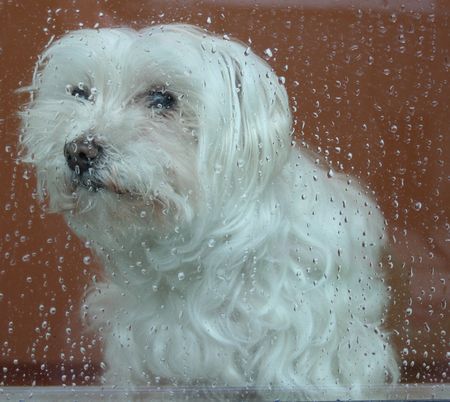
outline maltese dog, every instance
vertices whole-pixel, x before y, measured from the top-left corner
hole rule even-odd
[[[349,178],[323,169],[314,157],[294,146],[293,122],[286,90],[269,65],[242,44],[188,25],[164,25],[137,31],[125,28],[74,31],[67,34],[44,51],[39,60],[30,89],[32,98],[22,117],[23,160],[36,166],[39,192],[48,199],[49,209],[63,214],[70,227],[93,247],[105,267],[105,278],[88,292],[81,314],[104,341],[104,382],[126,386],[155,385],[246,387],[292,390],[297,397],[314,398],[327,386],[333,387],[328,397],[363,397],[364,388],[398,380],[396,356],[382,327],[388,297],[379,262],[385,244],[384,221],[377,205]]]

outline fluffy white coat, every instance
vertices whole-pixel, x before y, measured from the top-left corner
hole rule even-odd
[[[105,381],[116,384],[148,385],[158,384],[281,387],[298,391],[298,397],[318,397],[321,386],[337,386],[329,397],[362,397],[362,387],[398,380],[397,362],[385,332],[380,327],[388,299],[378,262],[385,243],[383,218],[375,204],[349,178],[336,174],[331,177],[308,155],[293,146],[291,113],[285,89],[269,66],[243,45],[186,25],[155,26],[139,31],[124,28],[72,31],[43,51],[32,83],[33,98],[23,114],[22,140],[25,160],[36,166],[40,191],[48,195],[51,210],[63,213],[70,227],[82,238],[89,240],[106,267],[105,281],[91,289],[82,313],[103,338],[106,367]],[[103,146],[104,157],[92,173],[102,186],[96,189],[74,182],[74,173],[67,165],[63,151],[64,145],[83,135],[94,139]],[[145,95],[159,89],[172,92],[177,102],[172,109],[150,108]],[[70,95],[71,87],[89,88],[90,99]],[[303,390],[317,385],[317,393]]]

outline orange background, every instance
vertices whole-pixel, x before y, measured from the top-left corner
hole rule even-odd
[[[251,40],[253,49],[260,55],[269,47],[273,54],[269,61],[279,75],[285,77],[288,91],[296,108],[296,133],[300,147],[305,140],[312,150],[327,158],[334,169],[351,173],[371,186],[386,217],[392,244],[393,265],[386,264],[392,299],[388,322],[401,357],[404,382],[448,382],[448,368],[445,354],[450,330],[447,302],[449,295],[449,221],[449,86],[449,26],[450,2],[443,0],[415,1],[286,1],[277,6],[264,0],[259,3],[234,1],[100,1],[0,1],[1,56],[0,163],[0,385],[96,384],[101,367],[101,339],[83,332],[77,316],[84,289],[99,271],[90,250],[71,233],[59,216],[46,215],[35,194],[35,178],[30,168],[16,163],[19,129],[18,110],[27,100],[27,95],[18,95],[15,90],[30,83],[34,64],[38,55],[54,34],[56,38],[71,28],[126,25],[139,28],[155,23],[189,22],[244,41]]]

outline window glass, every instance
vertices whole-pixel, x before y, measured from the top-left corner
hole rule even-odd
[[[126,385],[127,378],[139,385],[274,386],[294,390],[292,378],[303,374],[301,367],[274,374],[292,355],[323,354],[301,384],[337,385],[320,379],[340,378],[345,365],[336,363],[339,342],[330,343],[326,333],[338,326],[346,327],[338,339],[350,338],[350,352],[362,355],[361,370],[381,364],[386,381],[396,376],[370,349],[369,330],[357,337],[351,311],[371,310],[381,321],[371,331],[391,345],[401,384],[442,385],[432,392],[441,397],[448,389],[448,231],[449,194],[448,31],[449,3],[439,0],[400,2],[294,2],[189,1],[176,3],[137,1],[78,2],[62,1],[4,2],[0,5],[2,24],[2,98],[0,122],[1,205],[0,222],[0,385],[7,391],[9,386],[99,386],[102,382]],[[98,39],[94,30],[125,26],[135,30],[172,23],[192,24],[217,35],[217,45],[195,31],[177,32],[182,43],[158,31],[141,34],[160,38],[131,42],[127,32]],[[67,52],[59,50],[48,60],[43,59],[34,83],[43,91],[34,98],[43,101],[60,90],[60,106],[30,113],[28,107],[34,70],[40,53],[58,48],[57,40],[71,30],[94,29],[87,41],[77,34],[68,39]],[[60,166],[50,160],[57,152],[90,193],[75,206],[69,197],[52,205],[51,191],[58,191]],[[134,359],[131,375],[128,361],[109,378],[110,363],[142,334],[132,325],[146,315],[159,319],[142,327],[148,340],[129,353],[146,355],[145,347],[161,350],[160,362]],[[83,176],[75,169],[89,170],[107,154],[124,170],[108,172],[116,181]],[[292,266],[262,277],[260,273],[287,264],[299,260],[298,284],[275,273],[296,271]],[[152,180],[143,172],[150,163],[142,134],[154,136]],[[213,382],[208,380],[208,358],[224,362]],[[141,238],[139,251],[129,246],[144,222],[150,241]],[[325,280],[332,283],[324,300],[304,284],[320,287]],[[71,219],[63,204],[86,211],[83,220]],[[289,316],[277,303],[293,294]],[[173,324],[190,318],[192,326],[164,327],[168,316]],[[78,108],[97,108],[96,114],[82,120]],[[202,248],[190,249],[194,235],[204,236]],[[144,117],[153,124],[151,130],[131,123]],[[248,340],[264,330],[267,336],[255,345]],[[295,314],[306,323],[304,331],[296,331]],[[145,205],[132,202],[136,194],[149,196]],[[37,125],[42,140],[26,140]],[[319,320],[322,302],[333,312]],[[62,133],[56,143],[50,138],[49,127]],[[346,280],[346,270],[356,268],[361,274]],[[353,230],[339,229],[348,214]],[[205,230],[215,212],[219,226]],[[119,290],[108,284],[112,276],[124,286]],[[364,311],[360,328],[373,325]],[[86,326],[97,318],[101,325],[90,332]],[[272,365],[271,375],[264,379],[262,368]],[[103,270],[113,260],[122,269]],[[62,141],[77,130],[85,136]],[[109,127],[116,143],[105,143]],[[103,301],[92,304],[92,288]],[[226,254],[209,252],[228,244]],[[126,199],[128,209],[116,208],[121,199]],[[148,293],[154,294],[147,309],[143,307]],[[46,166],[37,178],[35,163]],[[39,195],[38,181],[49,179]],[[112,189],[117,199],[100,195]],[[209,333],[211,345],[197,335]],[[246,264],[246,270],[232,271],[237,264]],[[111,314],[102,322],[103,305]],[[128,108],[127,118],[119,121],[124,108]],[[68,117],[55,126],[61,112]],[[235,158],[233,170],[227,168],[230,158]],[[298,220],[295,235],[288,231]],[[158,57],[144,59],[145,51]],[[94,131],[101,125],[103,139]],[[288,348],[289,341],[302,346]],[[326,375],[325,360],[332,374]]]

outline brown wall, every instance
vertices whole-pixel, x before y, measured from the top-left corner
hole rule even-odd
[[[0,384],[93,384],[101,359],[101,340],[84,333],[78,318],[78,310],[84,289],[99,269],[90,257],[90,251],[68,230],[60,217],[45,214],[35,195],[35,177],[28,167],[16,163],[19,123],[16,112],[28,98],[13,91],[29,83],[36,58],[50,38],[80,27],[130,25],[137,28],[158,22],[186,21],[246,41],[250,38],[258,55],[270,47],[273,53],[270,62],[278,73],[286,77],[286,85],[296,107],[296,131],[299,142],[306,140],[312,149],[328,159],[335,169],[352,173],[371,186],[385,214],[392,242],[394,267],[388,268],[392,291],[392,309],[389,319],[395,341],[405,360],[404,382],[449,382],[443,375],[446,368],[445,347],[450,329],[446,300],[449,296],[449,252],[448,248],[449,170],[449,26],[450,2],[445,0],[413,1],[384,2],[380,0],[347,2],[320,1],[321,7],[311,7],[312,1],[287,1],[291,6],[277,7],[264,0],[258,6],[237,1],[186,1],[181,3],[156,1],[30,1],[0,2],[0,82],[1,86],[0,125],[0,339]],[[355,6],[329,6],[349,2]]]

